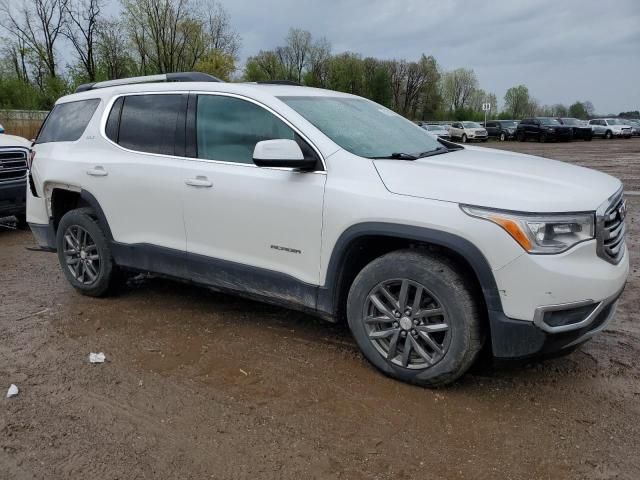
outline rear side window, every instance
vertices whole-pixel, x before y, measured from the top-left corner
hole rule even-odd
[[[169,155],[176,155],[176,135],[181,124],[184,138],[184,120],[186,112],[187,95],[175,94],[163,94],[159,95],[139,95],[125,96],[121,105],[116,101],[107,121],[106,135],[124,148],[141,152]],[[120,118],[118,130],[115,128],[118,112]]]
[[[82,135],[100,102],[100,99],[89,99],[72,102],[69,102],[56,105],[48,116],[37,138],[36,143],[39,144],[53,142],[77,141]]]

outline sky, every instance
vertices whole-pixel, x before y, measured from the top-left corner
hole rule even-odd
[[[443,69],[472,68],[476,73],[482,89],[496,94],[501,105],[507,88],[520,84],[527,85],[531,95],[542,104],[550,104],[590,100],[600,114],[640,109],[640,0],[315,0],[219,0],[230,15],[231,22],[242,38],[241,63],[252,54],[281,45],[290,27],[309,30],[314,38],[325,37],[331,42],[333,54],[349,51],[385,59],[395,58],[418,59],[422,53],[434,56]]]

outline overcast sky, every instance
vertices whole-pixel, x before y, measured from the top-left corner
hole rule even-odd
[[[577,100],[591,100],[599,113],[617,113],[623,110],[640,109],[640,0],[318,0],[221,0],[222,4],[230,14],[232,23],[243,39],[242,60],[261,49],[270,49],[281,44],[290,26],[309,30],[315,38],[324,36],[331,42],[334,54],[349,50],[369,57],[417,59],[423,53],[434,56],[444,69],[474,68],[483,89],[496,93],[501,104],[505,92],[509,87],[522,83],[528,86],[531,94],[543,104],[572,103]]]

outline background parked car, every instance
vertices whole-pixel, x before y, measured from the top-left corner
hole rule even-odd
[[[581,120],[575,118],[569,117],[565,117],[561,118],[556,119],[563,125],[572,127],[573,139],[582,139],[586,141],[591,141],[593,137],[593,132],[591,127],[585,122]]]
[[[1,123],[0,125],[0,134],[4,133],[4,131],[5,131],[3,126],[2,125]]]
[[[592,119],[589,123],[593,128],[593,135],[609,139],[616,137],[631,138],[632,134],[632,127],[619,119],[613,118],[602,118],[598,119]]]
[[[501,141],[503,141],[511,139],[515,139],[515,135],[517,127],[516,121],[511,120],[497,120],[493,121],[487,121],[485,127],[487,131],[489,137],[497,138]]]
[[[636,119],[624,119],[624,122],[628,124],[632,127],[632,136],[640,136],[640,120]]]
[[[449,133],[452,139],[459,140],[463,143],[474,141],[481,141],[486,142],[488,138],[487,130],[477,123],[469,121],[465,121],[461,122],[453,122],[449,128]]]
[[[450,140],[450,135],[447,128],[445,126],[438,124],[431,124],[423,123],[419,125],[431,134],[439,138],[442,138],[446,140]]]
[[[518,125],[516,134],[518,141],[525,141],[530,138],[543,142],[551,140],[561,140],[570,141],[572,138],[572,128],[563,125],[554,118],[546,117],[536,117],[522,120]]]
[[[29,154],[31,143],[24,138],[6,134],[0,135],[0,217],[16,216],[18,226],[22,228],[26,227],[26,190],[27,158]]]

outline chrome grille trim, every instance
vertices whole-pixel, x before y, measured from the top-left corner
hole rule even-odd
[[[622,188],[599,207],[596,213],[596,226],[597,254],[605,260],[613,264],[618,264],[624,255],[625,251],[625,238],[626,229],[625,225],[626,209],[626,201],[624,197],[623,189]]]
[[[22,149],[10,148],[4,149],[0,148],[0,183],[6,181],[12,181],[26,178],[27,170],[27,163],[28,149]]]

